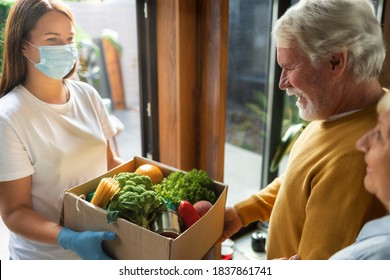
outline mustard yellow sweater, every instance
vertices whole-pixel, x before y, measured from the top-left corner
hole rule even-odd
[[[235,205],[242,220],[245,225],[258,220],[269,221],[269,229],[267,243],[267,259],[291,256],[298,253],[303,259],[327,259],[335,252],[354,242],[358,233],[366,221],[382,216],[387,212],[376,198],[365,190],[363,182],[366,171],[363,153],[356,150],[355,143],[359,138],[376,124],[377,118],[375,106],[371,107],[333,121],[313,121],[306,128],[296,142],[290,154],[287,169],[284,176],[276,179],[269,185],[258,193]]]

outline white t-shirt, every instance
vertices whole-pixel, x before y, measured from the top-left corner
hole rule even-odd
[[[70,91],[70,100],[65,104],[58,105],[45,103],[27,91],[27,89],[20,85],[0,99],[0,129],[1,133],[0,148],[0,181],[9,181],[32,175],[32,186],[31,190],[33,209],[40,214],[58,224],[61,212],[63,195],[65,190],[105,173],[107,170],[106,141],[116,133],[115,129],[109,120],[109,115],[96,90],[88,84],[79,81],[67,80],[66,84]],[[59,246],[39,243],[31,241],[11,232],[9,242],[10,256],[14,259],[68,259],[78,258],[73,252],[62,250]]]

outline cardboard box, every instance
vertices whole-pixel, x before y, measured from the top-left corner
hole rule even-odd
[[[111,177],[121,172],[134,172],[137,167],[146,163],[151,163],[157,165],[163,172],[165,176],[169,175],[171,172],[179,170],[145,158],[139,157],[135,157],[127,163],[121,165],[107,173],[85,183],[65,191],[63,215],[64,225],[76,231],[93,230],[103,230],[112,231],[117,233],[117,238],[112,241],[104,241],[103,246],[106,252],[115,259],[155,260],[160,259],[164,260],[171,259],[177,260],[182,259],[202,259],[213,247],[220,237],[223,231],[224,214],[227,192],[227,186],[218,182],[215,182],[216,189],[219,197],[213,206],[198,222],[174,239],[165,237],[120,218],[116,223],[110,224],[107,222],[106,211],[84,200],[82,197],[94,191],[103,177]]]

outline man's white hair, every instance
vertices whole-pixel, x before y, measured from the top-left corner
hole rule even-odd
[[[277,21],[273,29],[273,39],[277,46],[284,47],[288,47],[297,46],[306,54],[314,65],[322,59],[339,52],[343,51],[347,51],[348,55],[348,67],[351,71],[355,80],[360,81],[374,79],[378,78],[382,68],[385,57],[385,47],[381,27],[376,17],[374,6],[370,0],[302,0],[287,10],[285,14]]]

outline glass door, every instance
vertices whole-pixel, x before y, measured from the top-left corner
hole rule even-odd
[[[244,1],[236,0],[229,0],[229,7],[228,77],[227,107],[226,114],[226,138],[225,149],[224,180],[229,186],[229,192],[227,204],[231,205],[258,191],[261,186],[263,155],[265,145],[267,120],[267,110],[269,98],[267,92],[271,42],[272,0],[248,0]]]

